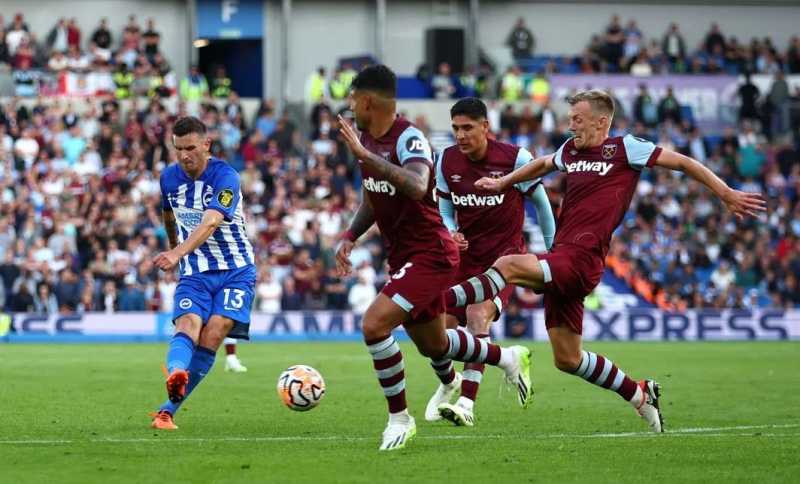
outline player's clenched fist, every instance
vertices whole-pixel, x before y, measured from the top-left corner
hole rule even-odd
[[[352,264],[350,260],[350,254],[355,244],[349,240],[344,239],[340,241],[336,254],[336,263],[338,276],[343,277],[349,275],[352,271]]]
[[[451,235],[456,243],[460,251],[465,251],[469,248],[469,243],[465,237],[463,233],[457,232],[452,232]]]
[[[500,192],[504,190],[504,185],[502,179],[485,177],[483,177],[475,182],[475,187],[481,190],[492,192]]]
[[[155,266],[164,271],[168,271],[173,269],[178,263],[180,259],[180,256],[172,251],[167,251],[159,254],[154,258],[153,263]]]

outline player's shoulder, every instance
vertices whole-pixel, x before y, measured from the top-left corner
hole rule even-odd
[[[163,186],[168,186],[172,184],[176,184],[179,178],[180,172],[178,163],[173,163],[166,166],[161,172],[159,177],[160,181]]]
[[[212,157],[209,161],[208,169],[212,178],[217,179],[225,177],[229,177],[233,176],[238,178],[239,174],[233,167],[224,160]]]
[[[448,146],[443,149],[439,158],[442,163],[446,160],[452,163],[453,161],[461,159],[463,155],[456,144],[453,144]]]
[[[488,139],[488,148],[493,155],[499,156],[503,158],[508,158],[515,159],[518,154],[523,148],[513,144],[497,140],[492,139]]]

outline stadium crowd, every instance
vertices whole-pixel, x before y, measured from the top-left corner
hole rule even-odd
[[[0,121],[0,307],[16,312],[170,310],[177,277],[156,271],[150,259],[168,243],[160,218],[159,173],[175,157],[170,143],[172,122],[188,112],[182,101],[174,111],[161,98],[178,92],[182,100],[201,100],[200,117],[209,126],[213,152],[240,170],[249,234],[254,243],[259,271],[256,310],[271,312],[298,309],[349,309],[364,311],[386,278],[381,241],[374,231],[353,251],[355,276],[340,280],[334,272],[334,246],[358,204],[360,182],[357,167],[342,143],[335,114],[323,100],[312,109],[310,129],[300,130],[298,120],[276,111],[271,101],[263,101],[254,119],[246,119],[236,93],[209,85],[196,69],[180,85],[156,84],[133,86],[143,74],[169,73],[168,64],[158,52],[158,35],[151,22],[143,34],[132,16],[117,50],[112,50],[111,34],[101,23],[91,37],[85,69],[132,70],[128,92],[117,87],[106,96],[86,99],[83,109],[69,101],[38,99],[30,106],[15,100],[1,103]],[[630,110],[616,115],[614,133],[629,132],[693,156],[706,164],[734,187],[767,193],[769,214],[758,220],[736,221],[703,188],[664,171],[646,171],[628,217],[618,232],[609,259],[610,268],[648,302],[664,308],[709,307],[719,308],[800,307],[800,151],[797,119],[773,116],[775,99],[788,99],[777,73],[773,91],[753,96],[753,113],[743,107],[740,128],[711,137],[680,117],[680,107],[669,95],[655,100],[644,88]],[[540,112],[490,102],[490,119],[498,137],[541,154],[554,151],[567,137],[565,122],[547,102]],[[0,61],[24,68],[28,54],[38,52],[36,35],[28,32],[21,15],[0,36]],[[59,22],[47,37],[48,67],[66,51],[73,59],[81,50],[81,34],[72,21]],[[757,67],[762,56],[793,72],[797,65],[798,43],[785,55],[772,55],[766,41],[743,48]],[[556,173],[545,181],[556,209],[564,188],[564,177]],[[729,40],[712,32],[705,43],[710,53],[728,52]],[[521,290],[516,301],[523,307],[535,307],[541,300]],[[627,35],[616,35],[617,18],[605,40],[623,38],[623,53],[627,52]],[[210,103],[210,94],[226,98],[224,103]],[[135,98],[128,110],[117,100]],[[669,54],[673,40],[666,40],[662,52]],[[150,96],[144,103],[136,101],[136,94]],[[414,121],[427,131],[424,118]],[[352,68],[337,72],[351,77]]]

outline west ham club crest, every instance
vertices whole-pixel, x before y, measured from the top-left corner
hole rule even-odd
[[[613,158],[616,153],[617,148],[617,144],[607,144],[602,146],[602,157],[605,159],[609,159]]]
[[[505,174],[501,171],[492,171],[490,172],[489,173],[491,178],[498,179],[500,178]]]

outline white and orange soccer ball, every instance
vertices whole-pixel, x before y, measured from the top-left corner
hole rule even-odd
[[[317,406],[325,394],[326,388],[323,378],[317,370],[309,366],[303,365],[294,365],[283,371],[279,377],[277,384],[277,390],[279,397],[284,404],[292,410],[299,411],[307,411]]]

